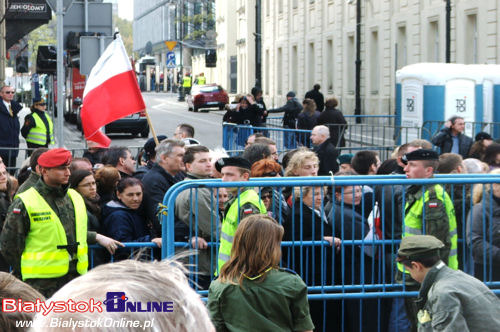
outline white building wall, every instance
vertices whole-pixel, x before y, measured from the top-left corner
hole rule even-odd
[[[353,114],[355,102],[354,88],[356,15],[356,1],[349,5],[345,0],[320,0],[310,1],[288,0],[262,0],[262,29],[263,33],[262,56],[263,89],[267,104],[271,107],[282,105],[289,90],[294,90],[301,99],[314,83],[320,83],[324,97],[337,96],[340,104],[346,114]],[[361,48],[361,93],[363,114],[392,114],[394,110],[395,71],[403,65],[421,62],[436,61],[445,62],[445,0],[363,0],[362,5]],[[451,17],[451,62],[498,63],[500,50],[498,41],[500,34],[500,0],[453,0]],[[238,91],[249,91],[254,75],[254,49],[247,45],[250,40],[254,46],[254,39],[251,32],[247,32],[247,44],[238,46],[238,61],[247,59],[247,71],[238,65],[238,82],[247,82],[239,85]],[[254,1],[238,0],[238,8],[245,4],[247,23],[251,22],[250,10],[254,9]],[[475,15],[475,33],[471,33],[471,19]],[[471,49],[475,44],[475,53],[471,56]],[[243,37],[239,28],[238,40]],[[311,42],[315,46],[312,54]]]

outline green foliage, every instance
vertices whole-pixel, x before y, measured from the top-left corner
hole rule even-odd
[[[36,70],[36,60],[38,48],[39,45],[56,45],[56,20],[54,15],[53,19],[47,24],[41,26],[29,33],[26,37],[28,44],[28,49],[30,53],[30,60],[29,58],[31,64],[30,69],[34,73]]]
[[[113,17],[114,27],[118,28],[125,47],[128,55],[131,56],[133,51],[133,33],[132,22],[114,15]]]
[[[202,13],[191,16],[184,15],[180,20],[185,26],[184,28],[185,34],[183,40],[197,40],[201,38],[206,37],[206,33],[210,30],[213,30],[215,27],[215,18],[213,14]],[[192,25],[193,29],[191,33],[186,33],[188,25]],[[202,29],[203,23],[205,23],[206,29]],[[176,19],[176,22],[179,22],[179,19]]]

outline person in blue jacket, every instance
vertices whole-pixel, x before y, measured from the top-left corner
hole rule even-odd
[[[102,215],[103,217],[103,230],[105,234],[111,234],[122,242],[153,242],[160,248],[162,244],[162,238],[152,238],[150,230],[147,226],[146,219],[139,208],[141,206],[143,195],[143,186],[140,180],[130,177],[119,180],[117,185],[116,194],[116,199],[109,202],[103,207]],[[130,253],[127,249],[122,249],[117,252],[118,259],[127,257]]]

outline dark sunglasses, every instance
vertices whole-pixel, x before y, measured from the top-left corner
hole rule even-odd
[[[264,173],[262,176],[263,177],[275,177],[278,173],[273,171],[273,172]]]
[[[7,94],[13,94],[16,92],[12,91],[7,91],[3,93]]]
[[[47,106],[47,104],[45,103],[39,103],[36,105],[43,106]]]

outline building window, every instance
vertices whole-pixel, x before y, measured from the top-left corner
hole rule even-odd
[[[465,64],[478,64],[478,43],[477,20],[477,14],[466,15],[465,43],[464,47],[465,53]]]
[[[348,36],[347,54],[346,55],[347,58],[345,62],[347,64],[346,68],[347,74],[347,85],[348,93],[350,94],[354,94],[355,86],[355,52],[354,54],[355,46],[355,40],[354,35],[350,35],[352,36]]]
[[[334,40],[331,39],[327,40],[327,53],[325,63],[326,61],[327,75],[327,88],[329,93],[333,93],[334,73],[334,66],[333,41]]]
[[[378,94],[380,77],[380,74],[379,67],[380,69],[379,58],[378,31],[371,31],[370,56],[369,68],[370,74],[370,85],[372,94]]]
[[[295,44],[292,48],[291,70],[291,90],[297,92],[298,90],[298,54],[297,47]]]
[[[265,6],[266,10],[265,8],[266,12],[266,16],[270,16],[270,5],[272,0],[266,0],[266,8]]]
[[[298,0],[292,0],[292,7],[295,9],[299,8],[298,7]]]
[[[396,59],[396,68],[399,69],[407,65],[408,64],[407,57],[407,46],[406,27],[404,26],[400,26],[397,30]]]
[[[283,83],[282,85],[283,79],[282,71],[283,63],[282,48],[278,48],[277,55],[277,61],[276,65],[277,69],[277,74],[276,78],[277,84],[277,94],[280,95],[282,94],[282,89]]]
[[[283,13],[283,0],[278,0],[278,13],[281,14]]]
[[[440,54],[440,47],[439,28],[438,21],[433,21],[429,23],[428,38],[428,61],[431,62],[439,62]]]
[[[305,67],[308,73],[308,87],[312,87],[316,82],[315,81],[315,68],[316,68],[315,64],[314,43],[310,42],[308,46],[308,57],[307,66]]]

